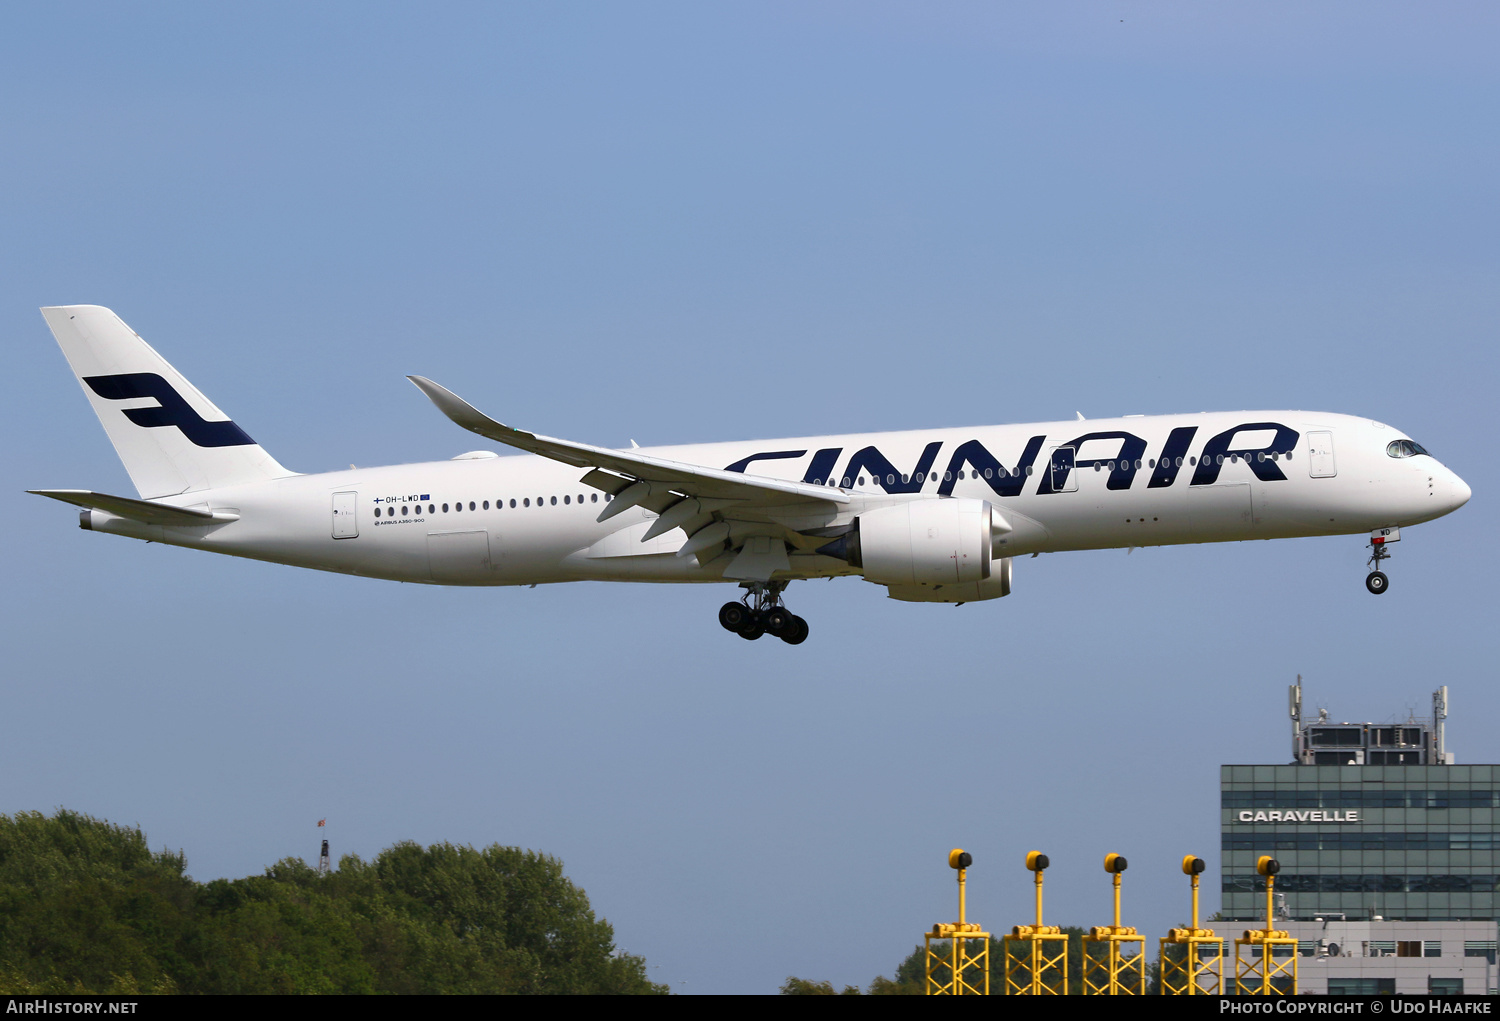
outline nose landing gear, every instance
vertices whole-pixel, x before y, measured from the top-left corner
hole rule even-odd
[[[791,645],[801,644],[808,636],[809,628],[805,620],[789,611],[781,602],[781,594],[787,582],[748,582],[741,585],[747,592],[740,602],[727,602],[719,609],[719,623],[727,630],[735,633],[748,640],[756,640],[764,634],[770,634]]]
[[[1382,562],[1392,557],[1387,547],[1390,542],[1400,541],[1399,530],[1395,528],[1382,528],[1372,531],[1369,546],[1373,553],[1367,563],[1371,570],[1366,579],[1366,587],[1370,593],[1378,595],[1387,592],[1389,580],[1386,574],[1379,569]]]

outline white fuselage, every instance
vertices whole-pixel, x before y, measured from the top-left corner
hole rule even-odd
[[[1454,510],[1470,497],[1467,485],[1431,456],[1389,457],[1387,447],[1405,434],[1370,420],[1336,414],[1273,411],[1177,415],[708,444],[640,450],[660,458],[765,477],[835,486],[851,495],[848,504],[811,503],[778,508],[760,527],[805,535],[846,525],[861,513],[905,501],[951,496],[988,500],[1010,527],[994,541],[996,557],[1058,551],[1358,533],[1430,520]],[[676,554],[688,537],[678,528],[641,543],[656,514],[637,506],[599,523],[607,496],[579,481],[586,471],[535,455],[487,456],[305,475],[156,499],[161,504],[212,511],[235,520],[188,527],[143,524],[96,509],[84,511],[84,524],[94,530],[315,569],[410,582],[473,585],[521,585],[579,580],[722,581],[723,562]],[[789,579],[858,574],[848,563],[789,542]]]

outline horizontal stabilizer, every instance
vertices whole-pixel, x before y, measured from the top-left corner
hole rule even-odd
[[[173,507],[148,501],[96,493],[84,490],[30,490],[29,492],[81,507],[101,510],[114,515],[146,524],[185,527],[200,527],[237,520],[240,515],[234,512],[201,510]]]

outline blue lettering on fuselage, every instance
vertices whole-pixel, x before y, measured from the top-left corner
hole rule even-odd
[[[1095,465],[1096,471],[1106,463],[1112,465],[1106,489],[1113,490],[1129,490],[1147,447],[1147,440],[1130,433],[1121,431],[1090,432],[1058,447],[1053,453],[1051,470],[1044,474],[1037,491],[1039,495],[1064,491],[1068,472],[1077,468],[1077,451],[1088,441],[1120,440],[1118,453],[1109,458],[1091,458],[1083,463]]]
[[[1264,482],[1285,480],[1285,476],[1271,457],[1273,453],[1281,457],[1293,452],[1299,433],[1279,423],[1265,422],[1240,425],[1216,435],[1207,441],[1191,482],[1194,486],[1211,484],[1217,481],[1223,464],[1226,460],[1243,459],[1259,479]],[[1263,447],[1231,447],[1234,438],[1238,433],[1274,431],[1274,439]]]
[[[874,485],[891,494],[919,494],[928,480],[938,479],[938,496],[951,496],[960,475],[968,470],[1000,497],[1020,496],[1047,438],[1044,434],[1030,437],[1012,468],[1008,469],[976,438],[956,445],[941,476],[931,469],[943,445],[942,441],[927,442],[912,471],[903,473],[873,444],[855,451],[841,473],[834,470],[844,447],[815,450],[801,481],[808,483],[853,488],[866,473]],[[1197,425],[1172,428],[1152,468],[1148,489],[1174,486],[1183,466],[1196,463],[1189,486],[1202,486],[1217,483],[1224,462],[1244,460],[1262,483],[1287,479],[1275,462],[1293,453],[1300,433],[1278,422],[1241,424],[1209,438],[1199,458],[1190,458],[1187,453],[1198,431]],[[1138,473],[1146,467],[1147,439],[1125,431],[1089,432],[1056,446],[1034,492],[1043,496],[1068,491],[1068,475],[1085,468],[1108,469],[1107,491],[1130,491]],[[794,459],[808,455],[806,449],[758,452],[728,465],[725,470],[743,473],[756,461]],[[1118,440],[1118,447],[1112,456],[1077,458],[1084,443]],[[1232,446],[1239,433],[1273,432],[1273,440],[1261,447]]]

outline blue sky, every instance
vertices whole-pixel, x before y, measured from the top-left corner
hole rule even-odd
[[[788,974],[865,984],[953,911],[949,847],[972,851],[970,917],[1001,930],[1028,917],[1027,849],[1050,854],[1049,920],[1090,926],[1108,919],[1105,851],[1127,854],[1126,921],[1156,935],[1187,917],[1181,855],[1217,860],[1217,764],[1288,759],[1285,687],[1297,675],[1338,720],[1402,718],[1451,685],[1450,743],[1462,762],[1497,761],[1491,474],[1497,367],[1497,13],[1487,5],[1093,4],[358,5],[10,5],[0,18],[0,321],[12,383],[0,417],[15,513],[0,549],[0,632],[6,649],[0,812],[63,806],[142,826],[153,845],[185,848],[195,877],[244,876],[285,855],[314,855],[322,816],[336,852],[369,855],[399,839],[517,844],[558,854],[627,947],[679,992],[772,992]],[[738,641],[714,623],[729,588],[579,585],[520,590],[448,590],[322,575],[79,532],[69,509],[22,493],[37,486],[133,491],[35,308],[74,301],[110,305],[287,466],[300,471],[445,458],[475,446],[401,377],[427,374],[509,423],[610,446],[1216,409],[1309,408],[1373,416],[1411,433],[1474,487],[1469,507],[1405,534],[1379,600],[1365,593],[1359,537],[1052,555],[1018,563],[1011,598],[959,608],[895,604],[856,579],[793,586],[788,599],[814,629],[803,647]]]

